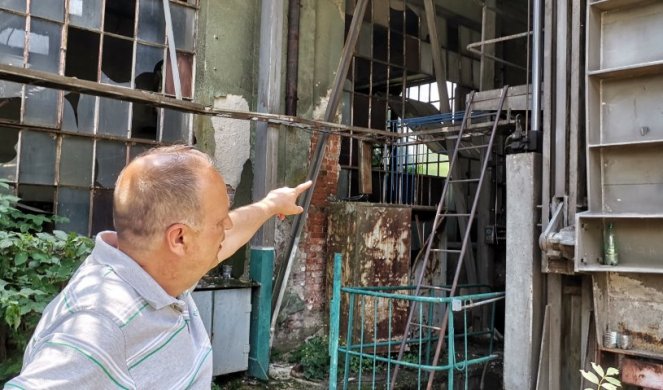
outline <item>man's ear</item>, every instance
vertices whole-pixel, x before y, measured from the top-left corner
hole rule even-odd
[[[185,238],[187,229],[186,225],[179,223],[175,223],[168,227],[166,231],[166,243],[168,248],[171,252],[177,255],[182,256],[186,253],[186,246],[188,243]]]

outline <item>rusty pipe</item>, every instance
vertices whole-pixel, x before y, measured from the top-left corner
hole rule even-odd
[[[300,19],[301,0],[289,0],[288,7],[287,53],[286,54],[286,102],[285,115],[296,116],[297,112],[297,104],[298,98],[297,94],[298,80],[299,41]]]

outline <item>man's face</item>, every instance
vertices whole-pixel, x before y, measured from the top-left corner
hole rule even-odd
[[[225,238],[226,230],[232,228],[233,223],[228,214],[229,210],[229,202],[224,181],[216,171],[211,169],[203,175],[201,196],[202,195],[200,212],[202,217],[200,225],[193,229],[193,238],[187,261],[190,267],[187,273],[192,278],[191,283],[195,283],[213,267],[218,264],[217,255]]]

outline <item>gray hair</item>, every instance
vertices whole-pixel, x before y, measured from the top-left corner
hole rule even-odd
[[[185,223],[195,228],[199,225],[202,217],[200,209],[201,195],[201,171],[206,168],[213,168],[214,164],[209,156],[189,146],[177,145],[173,146],[153,148],[140,155],[121,172],[116,183],[113,202],[113,220],[119,239],[132,241],[136,245],[135,239],[143,240],[143,245],[149,245],[161,232],[174,223]],[[134,173],[127,177],[128,167],[139,164]]]

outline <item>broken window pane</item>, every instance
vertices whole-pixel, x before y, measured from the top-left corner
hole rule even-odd
[[[67,50],[65,71],[65,75],[75,77],[86,80],[97,81],[99,53],[98,46],[99,48],[100,34],[72,27],[68,27]]]
[[[189,132],[192,115],[174,110],[164,109],[162,110],[163,120],[163,128],[162,141],[172,143],[189,143]]]
[[[125,165],[126,159],[126,149],[125,144],[117,142],[97,140],[95,168],[95,180],[94,184],[96,187],[109,188],[113,188],[116,180],[119,173]]]
[[[24,123],[49,127],[58,127],[58,107],[60,91],[52,89],[36,86],[31,86],[27,85],[25,89],[25,104]]]
[[[89,208],[90,200],[90,192],[87,190],[74,189],[63,187],[58,188],[58,199],[57,214],[70,220],[67,222],[60,222],[56,224],[56,228],[68,232],[75,232],[84,235],[88,235]]]
[[[158,127],[157,116],[157,109],[151,105],[134,103],[133,107],[131,135],[132,138],[140,138],[144,139],[157,140],[157,131]]]
[[[25,29],[25,17],[1,11],[0,12],[0,20],[3,22],[0,25],[0,63],[5,64],[22,67],[24,63],[24,58],[23,53],[24,49]]]
[[[164,55],[164,49],[162,48],[138,44],[137,43],[134,86],[137,89],[159,92],[162,90],[162,78]]]
[[[40,70],[57,74],[59,70],[61,38],[61,25],[53,22],[32,18],[30,25],[29,44],[28,62],[31,68],[36,70]]]
[[[20,118],[22,88],[23,88],[22,84],[0,80],[0,118],[15,122],[19,122]]]
[[[141,0],[139,4],[138,38],[142,40],[163,44],[165,41],[165,20],[163,6],[163,2],[160,0]]]
[[[19,185],[18,195],[21,199],[21,204],[25,205],[31,208],[30,212],[42,212],[48,214],[52,214],[53,210],[54,197],[55,193],[55,186]]]
[[[31,13],[33,16],[37,16],[62,22],[64,21],[64,0],[31,0]]]
[[[128,133],[129,108],[130,103],[109,98],[99,98],[99,112],[98,133],[112,135],[127,137]]]
[[[182,95],[184,97],[192,97],[192,85],[193,63],[193,55],[188,53],[177,52],[177,63],[179,71]],[[168,51],[166,57],[166,86],[165,90],[166,94],[175,95],[175,89],[172,76]]]
[[[113,229],[112,207],[113,201],[113,190],[105,190],[95,189],[93,193],[93,202],[92,219],[91,234],[94,235],[101,231]]]
[[[99,30],[101,25],[101,15],[102,9],[101,4],[101,0],[69,0],[69,21],[70,25],[89,28],[95,30]]]
[[[171,11],[171,16],[176,49],[178,50],[193,51],[194,49],[195,35],[195,10],[187,7],[171,3],[170,5]]]
[[[55,178],[55,163],[56,149],[55,136],[51,134],[31,131],[23,130],[21,136],[21,156],[19,168],[19,181],[23,183],[36,184],[54,184]]]
[[[25,12],[26,10],[26,0],[0,0],[0,8],[8,9],[17,11],[21,12]]]
[[[105,7],[104,26],[104,31],[110,33],[131,37],[134,37],[134,32],[136,1],[134,0],[113,0],[111,1],[106,1]]]
[[[72,137],[64,136],[62,140],[60,161],[59,180],[59,185],[67,185],[85,187],[90,188],[92,180],[92,166],[93,144],[91,139],[79,137]]]
[[[0,177],[8,180],[14,182],[16,181],[17,155],[16,147],[18,142],[19,130],[14,128],[4,127],[0,127]]]
[[[131,70],[133,54],[133,45],[132,41],[105,35],[103,42],[103,48],[101,76],[101,82],[105,83],[125,86],[130,88],[131,76]]]
[[[63,106],[62,129],[68,131],[87,133],[94,133],[95,96],[86,95],[73,92],[69,92],[64,94]]]
[[[130,146],[129,155],[129,161],[133,160],[135,158],[139,155],[155,146],[154,145],[140,144],[135,144],[135,143]]]

